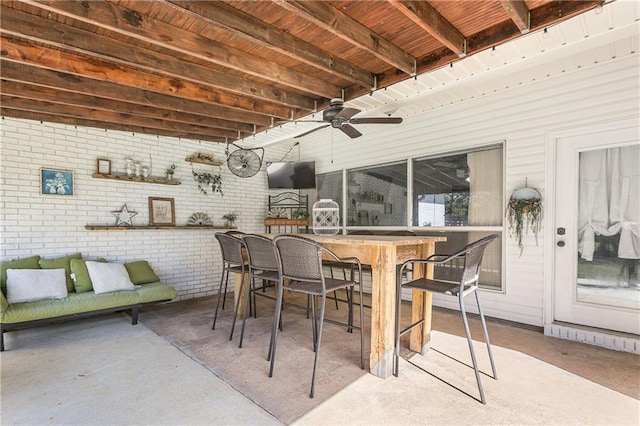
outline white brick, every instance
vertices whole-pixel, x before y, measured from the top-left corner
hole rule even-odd
[[[217,194],[204,195],[199,192],[191,174],[191,167],[183,158],[198,152],[213,153],[217,158],[224,159],[224,144],[203,144],[197,141],[111,131],[8,118],[1,121],[0,180],[1,215],[0,259],[17,258],[38,254],[49,258],[79,252],[89,259],[103,257],[111,261],[148,260],[161,278],[178,290],[179,299],[210,296],[216,293],[221,272],[219,249],[212,230],[88,231],[83,227],[88,224],[113,225],[115,221],[112,211],[121,209],[124,204],[139,214],[133,218],[134,225],[148,224],[148,197],[169,197],[175,200],[176,224],[185,224],[192,213],[199,211],[207,213],[216,224],[222,224],[222,215],[231,211],[239,212],[238,225],[248,232],[263,231],[263,219],[266,215],[266,177],[260,174],[250,179],[239,179],[222,166],[224,198]],[[113,173],[124,173],[127,156],[151,167],[152,177],[163,177],[165,168],[174,163],[178,166],[175,177],[183,182],[177,186],[136,183],[91,178],[98,157],[112,160]],[[74,197],[40,196],[39,170],[43,167],[74,171]],[[283,157],[286,147],[268,149],[275,157]],[[195,164],[193,169],[217,172],[219,168]]]

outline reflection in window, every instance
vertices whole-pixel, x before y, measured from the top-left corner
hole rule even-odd
[[[501,273],[502,265],[502,246],[501,237],[489,244],[484,252],[479,279],[479,286],[487,289],[500,290],[502,283]],[[436,253],[452,254],[457,252],[471,242],[478,240],[495,232],[466,232],[462,231],[442,232],[435,232],[421,231],[417,234],[424,235],[446,237],[448,241],[436,243]],[[464,265],[463,258],[459,258],[456,264],[456,261],[442,265],[436,265],[434,268],[434,278],[438,280],[454,282],[459,284]]]
[[[414,226],[500,226],[502,222],[502,197],[503,187],[502,146],[495,148],[441,157],[413,160],[413,174]]]
[[[342,194],[343,190],[342,181],[342,171],[333,172],[316,175],[317,181],[317,195],[318,199],[330,199],[338,203],[340,210],[340,223],[342,226],[342,214],[343,210],[342,201]]]
[[[349,204],[347,208],[347,226],[406,226],[407,204],[407,167],[406,162],[398,163],[347,171],[347,199]]]

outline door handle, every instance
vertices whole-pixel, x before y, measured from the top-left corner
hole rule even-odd
[[[561,240],[556,243],[558,247],[563,247],[565,246],[565,242],[562,240]]]

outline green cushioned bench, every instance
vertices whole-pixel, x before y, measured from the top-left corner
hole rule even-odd
[[[130,311],[133,325],[137,324],[139,308],[145,305],[170,301],[178,295],[175,289],[159,280],[147,262],[143,261],[132,262],[124,265],[131,281],[132,287],[125,291],[114,291],[98,293],[94,290],[85,265],[78,254],[52,260],[39,258],[39,256],[1,263],[0,324],[2,335],[0,342],[0,350],[4,350],[4,333],[7,332],[55,322],[120,311]],[[71,284],[65,283],[68,290],[66,297],[61,298],[9,303],[10,299],[7,295],[7,269],[46,269],[46,267],[63,269],[76,280],[70,280]],[[76,259],[72,267],[72,259]]]

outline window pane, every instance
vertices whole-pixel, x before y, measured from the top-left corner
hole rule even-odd
[[[398,163],[347,171],[348,187],[348,200],[347,217],[349,226],[406,226],[407,204],[407,167],[406,162]]]
[[[502,146],[494,148],[434,158],[413,160],[413,209],[413,226],[502,226],[502,201],[503,185]]]
[[[502,267],[502,239],[498,238],[486,247],[481,265],[479,281],[480,287],[495,290],[500,290],[502,281],[501,273]],[[468,244],[494,233],[492,232],[466,232],[462,231],[436,232],[421,231],[416,233],[420,235],[437,236],[443,236],[447,238],[447,242],[440,242],[436,243],[436,253],[452,254],[460,250]],[[435,265],[434,270],[434,279],[459,283],[463,266],[462,257],[459,263],[454,262],[444,265]]]
[[[320,174],[316,175],[317,181],[317,195],[318,199],[330,199],[338,203],[340,210],[340,223],[342,226],[342,214],[343,210],[342,201],[342,171],[335,172]]]

